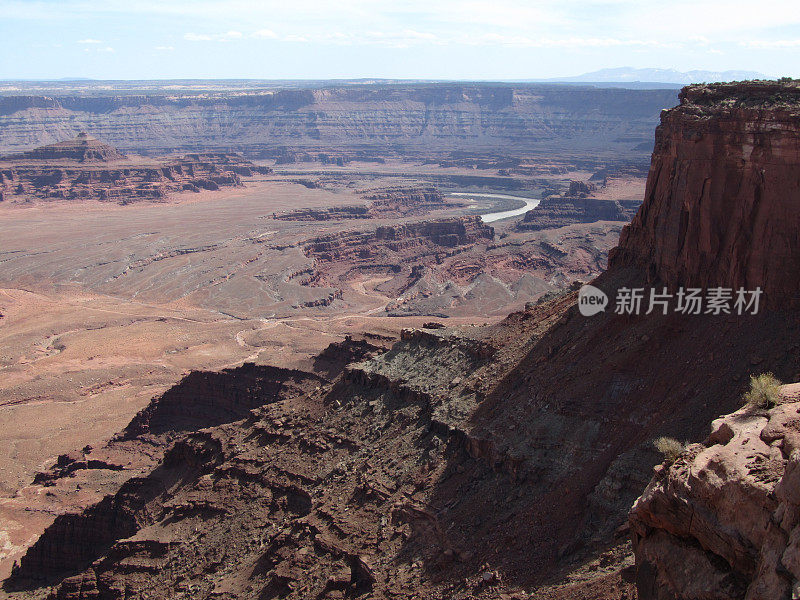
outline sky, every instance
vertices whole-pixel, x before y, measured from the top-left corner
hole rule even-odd
[[[0,79],[52,79],[78,77],[101,79],[238,78],[271,79],[393,78],[430,79],[529,79],[570,76],[605,68],[618,67],[758,71],[769,76],[800,76],[800,13],[795,0],[661,0],[468,0],[280,0],[0,0]]]

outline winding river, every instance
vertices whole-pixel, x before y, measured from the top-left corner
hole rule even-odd
[[[490,213],[481,215],[482,221],[488,223],[512,217],[521,215],[534,208],[540,203],[540,199],[536,199],[517,196],[499,194],[483,193],[453,193],[452,196],[472,198],[489,198],[513,200],[521,201],[525,203],[523,207],[516,209]]]

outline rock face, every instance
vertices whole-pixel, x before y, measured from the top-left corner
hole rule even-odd
[[[526,213],[524,217],[517,225],[517,230],[541,230],[562,227],[575,223],[592,223],[600,221],[629,222],[640,206],[640,202],[636,200],[619,200],[615,201],[584,197],[568,196],[552,196],[544,199],[534,208]]]
[[[367,206],[340,206],[338,207],[316,208],[301,208],[277,214],[273,218],[286,221],[329,221],[349,219],[365,219],[372,218]]]
[[[171,193],[183,191],[217,190],[221,187],[242,185],[241,178],[270,173],[270,168],[257,166],[235,154],[190,154],[178,159],[165,159],[162,163],[127,161],[111,147],[87,139],[87,146],[71,141],[44,147],[25,153],[0,159],[0,191],[10,198],[60,199],[65,200],[89,199],[118,202],[124,204],[138,200],[166,198]]]
[[[611,273],[632,266],[643,270],[647,280],[675,286],[763,288],[773,317],[797,322],[797,288],[800,281],[798,189],[800,185],[800,86],[793,82],[756,82],[687,87],[681,94],[681,105],[662,115],[644,204],[610,256]],[[770,411],[745,408],[713,422],[711,433],[702,444],[689,445],[672,465],[661,465],[630,513],[638,592],[641,600],[789,599],[800,595],[800,494],[800,407],[797,384],[783,387],[781,403]],[[760,325],[750,329],[757,352],[769,352],[771,341],[754,342],[764,331]],[[769,371],[777,363],[754,356],[747,370]],[[731,363],[737,359],[733,353],[726,352]]]
[[[759,285],[765,292],[766,301],[774,307],[797,305],[800,282],[800,194],[800,86],[795,82],[754,82],[692,86],[682,90],[679,107],[663,112],[657,134],[644,204],[630,226],[623,231],[618,249],[610,256],[610,266],[633,265],[645,268],[653,281],[657,279],[671,286],[754,288]]]
[[[91,162],[96,161],[105,162],[125,159],[124,155],[120,153],[113,147],[104,143],[82,131],[75,139],[44,146],[8,157],[14,159],[55,160],[66,160],[82,162]]]
[[[314,89],[265,91],[250,93],[180,94],[173,90],[148,96],[110,94],[89,96],[0,96],[0,152],[12,152],[73,137],[81,130],[90,131],[119,148],[160,154],[200,149],[219,151],[234,147],[248,153],[264,152],[277,157],[287,155],[287,149],[322,148],[331,153],[346,150],[369,154],[373,149],[440,150],[488,148],[521,151],[579,147],[604,153],[644,155],[633,147],[649,140],[660,109],[674,104],[674,91],[597,89],[535,84],[498,85],[436,83],[432,84],[357,85]]]
[[[132,420],[128,426],[104,446],[60,456],[51,468],[37,474],[34,484],[42,484],[50,496],[62,495],[77,487],[97,492],[118,491],[120,500],[107,497],[83,515],[67,514],[57,519],[37,544],[31,548],[16,574],[26,580],[37,582],[57,581],[63,574],[83,569],[114,540],[133,534],[138,528],[141,520],[133,514],[162,491],[137,475],[146,474],[159,464],[172,444],[177,440],[179,468],[196,468],[181,462],[197,448],[191,441],[187,447],[180,439],[186,434],[248,417],[252,409],[292,398],[309,396],[340,374],[348,362],[381,353],[392,339],[367,340],[349,338],[332,345],[316,358],[317,373],[246,363],[242,366],[217,372],[193,371],[162,395],[156,398]],[[140,547],[134,544],[137,550],[148,551],[152,549],[147,543]],[[204,461],[208,456],[204,454],[194,459]],[[92,522],[87,528],[86,517]]]
[[[246,363],[240,367],[219,372],[193,371],[178,384],[153,401],[131,421],[119,438],[123,440],[146,434],[160,435],[166,432],[190,431],[244,418],[253,408],[285,398],[307,393],[324,383],[323,379],[310,373],[268,366],[257,366],[251,363]]]
[[[393,187],[367,192],[366,197],[370,202],[370,212],[377,217],[400,217],[422,215],[434,209],[446,207],[446,203],[442,193],[435,187],[417,186],[419,187]]]
[[[481,239],[493,240],[494,236],[494,229],[490,226],[484,224],[479,216],[473,217],[463,217],[455,219],[415,223],[403,225],[378,227],[375,232],[376,240],[384,241],[390,245],[399,247],[404,241],[418,237],[428,239],[435,245],[452,248],[456,246],[475,242]]]
[[[570,197],[584,198],[597,189],[596,184],[590,182],[576,181],[571,181],[566,195]]]
[[[752,599],[787,599],[795,597],[800,585],[800,403],[796,402],[800,383],[784,387],[783,401],[794,399],[767,411],[745,408],[713,422],[711,434],[703,443],[689,446],[672,465],[659,465],[653,479],[633,507],[630,518],[636,561],[639,600]]]
[[[756,323],[732,319],[670,320],[654,313],[637,323],[614,314],[588,321],[574,310],[575,296],[567,294],[516,313],[495,327],[406,330],[390,351],[347,367],[341,377],[310,392],[267,401],[240,420],[178,435],[160,465],[80,514],[59,518],[27,554],[11,586],[35,585],[34,577],[64,578],[52,597],[73,599],[171,597],[184,592],[198,598],[334,598],[343,596],[495,599],[517,595],[563,600],[633,598],[633,585],[601,566],[612,560],[608,547],[623,544],[628,509],[646,484],[656,458],[649,440],[663,433],[697,435],[724,398],[735,398],[737,385],[731,376],[750,363],[740,349],[770,341],[768,360],[779,374],[798,369],[796,343],[800,324],[762,314]],[[598,587],[577,594],[574,583],[544,594],[536,588],[594,552],[601,554]],[[200,394],[186,394],[179,403],[185,413],[210,405]],[[361,356],[361,350],[332,347],[325,354],[328,361]],[[726,345],[736,349],[733,358],[703,350]],[[241,387],[230,381],[227,390],[254,389],[245,370]],[[687,363],[673,360],[680,351],[697,358]],[[176,405],[163,413],[169,423],[179,411]]]
[[[397,218],[424,215],[434,210],[457,205],[453,203],[448,204],[441,192],[435,187],[417,186],[407,187],[397,186],[368,191],[363,194],[368,202],[369,206],[343,206],[324,208],[303,208],[289,211],[275,215],[275,219],[293,221],[322,221],[346,219]]]
[[[304,253],[321,261],[331,261],[343,259],[367,259],[381,254],[384,247],[389,251],[397,252],[418,246],[428,246],[434,251],[435,247],[450,248],[474,243],[480,240],[494,240],[494,229],[482,223],[479,216],[419,222],[393,226],[381,226],[372,231],[360,232],[345,232],[308,240],[304,245]]]

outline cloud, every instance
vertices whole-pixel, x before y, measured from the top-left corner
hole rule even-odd
[[[267,29],[262,29],[252,33],[250,37],[264,39],[274,39],[278,37],[274,31]]]
[[[800,47],[800,39],[793,39],[791,40],[757,40],[742,42],[740,42],[740,46],[755,49],[766,49],[789,48],[796,48]]]
[[[469,39],[484,37],[480,43],[533,47],[673,47],[677,42],[697,47],[751,40],[754,48],[787,48],[794,44],[770,41],[775,31],[792,31],[786,28],[800,27],[800,11],[796,11],[796,0],[702,0],[591,0],[396,0],[389,2],[374,0],[224,0],[121,0],[0,0],[0,12],[6,20],[19,19],[86,22],[125,18],[170,23],[192,21],[199,30],[185,34],[185,40],[196,42],[230,42],[242,39],[313,41],[335,44],[379,44],[389,47],[405,47],[417,44],[470,44]],[[487,34],[497,36],[492,43]],[[240,33],[252,28],[251,34]],[[99,44],[99,40],[84,41]]]
[[[242,33],[238,31],[228,31],[224,33],[204,34],[192,33],[192,32],[184,34],[184,39],[188,41],[199,42],[207,41],[222,42],[228,42],[241,39],[244,37]]]
[[[115,48],[108,46],[100,47],[84,48],[84,52],[103,53],[115,53]]]
[[[679,43],[673,42],[661,42],[654,40],[632,39],[622,39],[606,37],[576,37],[554,38],[537,38],[525,36],[487,33],[480,36],[464,37],[457,42],[469,45],[500,45],[535,48],[601,48],[624,47],[657,47],[661,48],[676,47]]]
[[[184,35],[184,39],[197,42],[221,42],[242,41],[250,39],[263,39],[294,43],[312,43],[334,45],[365,45],[398,48],[427,45],[488,46],[505,46],[525,48],[611,48],[615,47],[676,48],[682,44],[674,41],[663,42],[655,40],[606,37],[541,37],[499,32],[467,33],[448,31],[436,32],[411,29],[393,30],[372,30],[355,33],[347,31],[333,31],[278,34],[272,30],[262,29],[248,34],[236,31],[206,34],[188,33]],[[705,46],[709,42],[704,38],[697,38],[692,42]]]
[[[172,43],[178,49],[191,42],[199,52],[226,52],[244,66],[249,55],[279,44],[297,44],[299,52],[285,62],[304,62],[303,44],[322,48],[322,59],[301,68],[310,72],[442,72],[486,74],[515,72],[557,76],[561,71],[588,70],[629,62],[639,66],[669,66],[687,70],[693,68],[763,70],[768,63],[778,70],[796,73],[796,49],[800,48],[800,14],[795,0],[669,0],[420,0],[290,0],[81,0],[0,0],[0,13],[9,32],[25,32],[32,40],[48,44],[57,39],[80,53],[80,48],[98,48],[92,52],[112,52],[103,40],[90,38],[90,32],[112,32],[117,54],[125,57],[134,47],[159,54],[162,64],[175,64],[175,72],[185,69],[183,53],[156,44]],[[13,54],[21,46],[12,36],[6,36],[6,46]],[[337,51],[348,58],[332,67],[326,65]],[[159,37],[158,31],[172,31],[178,26],[177,39]],[[410,49],[394,58],[386,59],[396,49]],[[342,51],[346,47],[364,50],[359,53]],[[44,57],[37,68],[49,68]],[[86,36],[77,46],[75,36]]]

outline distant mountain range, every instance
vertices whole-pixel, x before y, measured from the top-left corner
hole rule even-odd
[[[683,72],[672,69],[663,69],[620,67],[599,70],[572,77],[564,77],[539,80],[548,82],[559,83],[656,83],[682,85],[693,83],[734,81],[749,79],[767,79],[764,74],[753,71],[740,71],[736,70],[718,71],[695,70]]]
[[[184,92],[199,91],[310,89],[321,87],[355,85],[395,85],[451,83],[465,83],[461,80],[402,79],[368,78],[317,80],[202,79],[146,80],[107,81],[77,77],[68,77],[54,80],[0,80],[0,96],[17,94],[21,92],[36,93],[70,92],[78,89],[87,93],[105,93],[110,89],[123,93],[140,93],[163,90],[167,86]],[[768,79],[767,75],[754,71],[735,70],[721,71],[693,70],[684,72],[673,69],[619,67],[598,70],[575,76],[551,78],[490,80],[484,79],[479,83],[536,83],[591,86],[597,88],[658,89],[677,89],[691,83],[706,83],[756,79]]]

